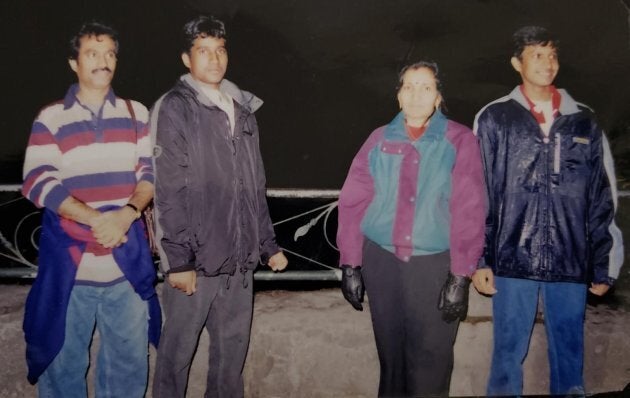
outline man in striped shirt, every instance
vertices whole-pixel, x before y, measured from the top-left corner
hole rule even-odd
[[[159,308],[153,285],[155,273],[139,214],[153,197],[153,175],[147,126],[148,111],[140,103],[116,97],[111,87],[117,61],[118,44],[117,33],[109,26],[94,22],[83,25],[70,42],[69,66],[77,75],[78,83],[71,86],[63,100],[45,107],[34,122],[25,158],[23,194],[37,206],[44,209],[41,238],[38,276],[27,299],[24,324],[30,383],[37,382],[40,396],[86,397],[87,389],[85,377],[89,363],[89,349],[95,324],[102,340],[96,367],[96,395],[144,397],[148,371],[148,338],[155,344],[159,335]]]

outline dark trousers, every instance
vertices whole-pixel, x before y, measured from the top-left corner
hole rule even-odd
[[[437,308],[439,294],[448,274],[450,257],[448,252],[423,256],[413,256],[409,262],[404,262],[374,243],[366,240],[363,252],[364,261],[362,271],[367,292],[380,364],[379,396],[395,397],[400,396],[418,397],[437,396],[448,396],[450,377],[453,366],[453,345],[456,337],[458,322],[446,323],[441,318],[441,313]]]
[[[253,305],[252,282],[252,272],[248,271],[244,276],[237,272],[235,276],[197,277],[197,291],[191,296],[173,288],[165,281],[164,286],[162,306],[165,313],[165,321],[158,350],[153,385],[153,397],[158,398],[176,398],[185,396],[190,366],[198,343],[200,334],[204,325],[209,334],[209,367],[205,397],[225,397],[234,398],[243,397],[244,391],[242,373],[249,343]]]

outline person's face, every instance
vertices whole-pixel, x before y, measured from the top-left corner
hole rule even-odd
[[[228,59],[225,39],[218,39],[209,35],[208,37],[199,37],[195,39],[189,53],[182,53],[182,60],[185,66],[189,69],[191,74],[194,79],[218,89],[219,85],[223,78],[227,68]]]
[[[440,104],[442,98],[438,90],[436,80],[432,71],[427,68],[423,67],[418,69],[408,69],[403,76],[403,81],[398,93],[397,97],[401,108],[409,125],[416,127],[422,126]]]
[[[113,78],[117,62],[117,51],[115,43],[108,35],[95,36],[85,36],[80,38],[80,46],[78,55],[76,59],[70,59],[69,64],[71,68],[77,75],[80,88],[85,89],[109,89]]]
[[[511,62],[514,68],[521,76],[526,89],[539,89],[549,87],[553,82],[559,70],[559,63],[556,49],[550,45],[545,46],[539,45],[529,45],[524,48],[520,59],[516,57],[512,57]]]

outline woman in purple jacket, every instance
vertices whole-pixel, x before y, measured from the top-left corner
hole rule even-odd
[[[339,198],[339,226],[337,238],[343,275],[342,284],[343,296],[358,310],[362,310],[364,288],[370,296],[370,309],[380,364],[379,396],[420,396],[448,394],[453,361],[453,347],[459,321],[466,318],[470,277],[482,252],[485,212],[481,159],[476,138],[467,127],[447,119],[441,111],[442,97],[437,64],[429,62],[418,62],[407,66],[400,71],[397,98],[402,111],[388,124],[375,130],[368,138],[354,158]]]

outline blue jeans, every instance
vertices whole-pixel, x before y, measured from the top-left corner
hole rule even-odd
[[[39,379],[37,385],[40,398],[55,397],[71,398],[76,397],[87,397],[87,389],[86,376],[89,364],[90,347],[95,326],[99,330],[100,342],[96,367],[96,397],[144,397],[148,378],[148,304],[135,293],[129,282],[124,281],[111,286],[100,287],[81,285],[75,285],[72,290],[66,316],[65,340],[62,349]]]
[[[523,382],[522,365],[527,354],[536,314],[539,294],[541,294],[544,307],[544,321],[547,337],[550,374],[550,393],[554,395],[583,394],[583,327],[585,311],[587,286],[584,284],[560,282],[545,282],[523,279],[495,277],[495,284],[497,292],[493,297],[493,322],[494,346],[490,376],[487,388],[487,396],[514,396],[522,394]]]

